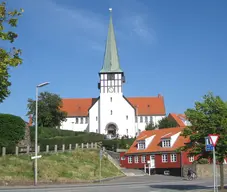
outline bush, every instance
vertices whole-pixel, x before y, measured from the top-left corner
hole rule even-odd
[[[38,138],[41,139],[45,139],[57,137],[65,137],[74,136],[83,135],[87,133],[85,132],[78,132],[67,130],[63,130],[54,128],[46,127],[38,127]],[[35,126],[31,126],[33,127],[30,127],[30,131],[31,141],[34,141],[35,139]]]
[[[49,149],[52,150],[54,149],[54,145],[58,145],[58,149],[62,147],[63,143],[64,144],[67,146],[70,144],[74,144],[79,143],[77,144],[85,143],[89,143],[103,141],[104,139],[104,135],[99,134],[95,133],[88,133],[84,134],[75,136],[61,137],[63,136],[53,138],[45,139],[39,139],[40,150],[43,151],[45,151],[46,147],[46,145],[49,145]]]
[[[9,114],[0,114],[0,147],[7,147],[8,149],[12,147],[12,148],[16,146],[20,140],[21,141],[24,137],[25,133],[25,127],[26,125],[23,119],[20,117]]]
[[[124,149],[129,149],[129,148],[133,143],[135,139],[133,138],[131,139],[120,139],[108,140],[104,140],[102,141],[103,145],[103,147],[104,147],[108,150],[116,151],[117,148]]]
[[[202,158],[198,160],[198,163],[201,164],[209,164],[209,163],[208,159]]]

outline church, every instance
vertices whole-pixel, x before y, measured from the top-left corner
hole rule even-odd
[[[94,132],[107,135],[110,138],[121,137],[125,136],[130,137],[134,137],[144,130],[147,124],[152,123],[155,125],[166,115],[165,109],[164,98],[160,95],[153,97],[125,97],[123,93],[123,87],[126,81],[124,70],[120,66],[114,29],[112,18],[112,14],[110,14],[110,18],[103,65],[99,73],[99,79],[98,88],[101,92],[97,98],[62,98],[63,105],[62,110],[67,112],[67,120],[61,124],[60,128],[64,130],[83,131]]]

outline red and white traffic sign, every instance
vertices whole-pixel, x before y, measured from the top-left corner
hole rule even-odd
[[[215,134],[209,134],[208,136],[213,146],[215,147],[219,138],[219,135]]]

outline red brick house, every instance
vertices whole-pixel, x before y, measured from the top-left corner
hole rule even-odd
[[[154,130],[144,131],[139,135],[130,148],[127,152],[122,152],[120,155],[120,163],[121,167],[139,169],[143,169],[147,171],[150,169],[151,173],[162,174],[169,172],[170,175],[181,176],[182,172],[182,167],[185,165],[190,165],[196,159],[193,157],[188,157],[188,154],[185,152],[178,152],[176,151],[179,147],[184,146],[185,143],[189,142],[189,138],[185,138],[180,135],[184,127],[176,127],[174,128],[169,128]]]

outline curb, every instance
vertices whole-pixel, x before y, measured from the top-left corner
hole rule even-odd
[[[109,181],[124,177],[127,177],[123,175],[124,176],[118,176],[105,178],[100,180],[93,180],[84,182],[76,183],[58,183],[57,184],[53,183],[40,184],[36,186],[32,185],[11,185],[13,186],[8,185],[4,185],[0,186],[0,191],[2,190],[6,190],[23,189],[42,189],[52,187],[56,187],[57,185],[58,189],[60,185],[61,187],[68,186],[72,186],[85,187],[90,185],[95,184],[101,183],[105,181]]]
[[[117,179],[125,177],[128,177],[124,175],[122,176],[118,176],[106,178],[99,180],[93,180],[92,183],[97,183],[101,181],[101,182],[104,181],[108,181]]]

